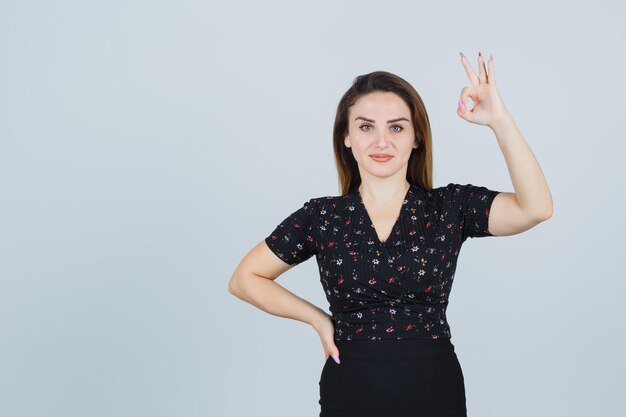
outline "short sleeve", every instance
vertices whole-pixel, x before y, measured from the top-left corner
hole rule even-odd
[[[501,191],[492,190],[485,187],[469,184],[457,184],[451,183],[447,186],[446,194],[448,197],[448,209],[452,211],[458,210],[458,222],[461,234],[461,243],[469,238],[488,237],[493,235],[489,232],[488,227],[489,215],[492,203],[495,198]]]
[[[316,244],[313,235],[313,228],[315,200],[311,199],[300,208],[285,218],[281,223],[277,225],[273,232],[265,238],[266,245],[282,260],[288,264],[292,265],[296,265],[303,262],[313,256],[316,252]]]
[[[472,238],[493,236],[488,229],[488,225],[489,215],[492,203],[499,191],[492,190],[482,186],[467,184],[462,187],[462,212],[463,216],[462,241],[465,241],[468,237]]]

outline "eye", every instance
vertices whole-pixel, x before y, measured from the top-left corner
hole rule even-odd
[[[364,124],[359,127],[362,131],[364,127],[373,127],[369,124]],[[367,131],[369,130],[365,130],[363,131]]]
[[[400,129],[395,131],[397,132],[400,132],[405,129],[402,126],[398,125],[393,125],[392,128],[398,127]]]

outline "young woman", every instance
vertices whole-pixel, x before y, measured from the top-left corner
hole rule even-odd
[[[362,417],[444,416],[457,417],[466,416],[465,386],[462,370],[456,355],[445,313],[461,246],[467,238],[513,235],[531,228],[552,216],[552,198],[540,166],[501,100],[496,85],[493,58],[489,60],[489,72],[479,52],[477,76],[462,53],[461,60],[472,86],[462,89],[457,114],[469,122],[490,127],[505,158],[515,192],[502,192],[475,185],[450,183],[439,188],[432,188],[432,145],[429,121],[422,99],[409,83],[394,74],[379,71],[357,77],[338,105],[333,134],[333,143],[342,195],[312,198],[285,219],[241,261],[229,282],[229,292],[271,314],[307,322],[318,332],[327,358],[319,380],[321,417],[357,416]],[[274,281],[279,275],[314,255],[317,259],[321,281],[330,307],[331,315],[288,291]],[[467,96],[475,103],[470,111],[466,106]]]

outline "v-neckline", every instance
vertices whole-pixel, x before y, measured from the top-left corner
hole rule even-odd
[[[401,205],[400,211],[393,225],[389,234],[384,242],[379,239],[378,233],[368,212],[358,187],[356,189],[356,196],[368,225],[367,226],[373,234],[377,244],[386,248],[387,248],[389,243],[393,236],[400,222],[406,207],[406,203],[412,190],[413,186],[411,183],[409,187],[406,192]]]

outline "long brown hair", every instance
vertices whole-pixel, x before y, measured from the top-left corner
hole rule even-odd
[[[348,117],[349,109],[359,97],[376,91],[393,92],[405,101],[411,112],[411,119],[415,134],[415,140],[419,145],[417,149],[413,148],[408,163],[406,180],[411,184],[419,186],[428,190],[432,190],[432,145],[430,124],[423,101],[415,89],[404,79],[394,74],[384,71],[376,71],[368,74],[360,75],[355,78],[351,87],[345,92],[338,105],[333,130],[333,145],[338,176],[342,196],[348,194],[360,185],[361,181],[357,163],[352,154],[351,149],[345,146],[344,139],[348,132]]]

